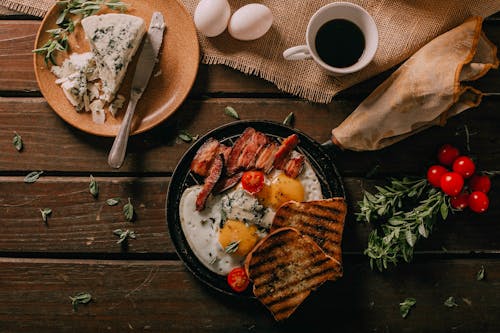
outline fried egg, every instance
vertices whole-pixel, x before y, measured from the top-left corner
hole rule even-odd
[[[255,195],[251,195],[242,188],[241,183],[228,191],[215,195],[210,195],[202,212],[196,211],[196,199],[203,186],[198,185],[187,188],[182,195],[179,206],[179,213],[182,229],[188,243],[193,252],[202,264],[210,270],[221,275],[226,275],[234,268],[242,265],[246,255],[253,247],[258,240],[266,235],[271,225],[277,208],[283,203],[290,200],[300,201],[323,200],[320,183],[311,165],[306,161],[300,175],[295,179],[289,177],[279,170],[274,170],[265,176],[265,184],[263,189]]]

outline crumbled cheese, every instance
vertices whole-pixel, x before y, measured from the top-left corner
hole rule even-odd
[[[58,78],[55,82],[60,85],[65,95],[71,104],[75,107],[78,112],[85,110],[88,111],[89,105],[89,98],[87,88],[88,82],[94,80],[96,69],[95,61],[91,52],[80,54],[74,53],[59,66],[54,66],[50,69]]]
[[[122,95],[118,95],[114,100],[109,106],[109,112],[113,115],[111,116],[116,117],[117,112],[122,108],[125,101],[125,97]]]
[[[90,109],[92,113],[92,121],[98,124],[104,124],[105,120],[105,116],[104,105],[103,101],[99,99],[97,99],[90,104]]]
[[[222,199],[222,210],[225,214],[226,218],[229,219],[260,225],[264,212],[265,208],[259,203],[257,199],[249,194],[244,190],[238,190],[226,195]]]

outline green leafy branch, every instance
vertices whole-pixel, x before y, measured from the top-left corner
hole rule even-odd
[[[437,189],[430,186],[426,179],[412,180],[405,178],[401,180],[392,179],[390,185],[383,187],[376,187],[378,191],[375,195],[366,191],[363,200],[359,203],[361,211],[357,215],[358,221],[370,222],[383,220],[379,227],[371,232],[368,239],[368,246],[364,252],[370,259],[370,265],[372,269],[376,266],[381,271],[388,268],[389,264],[397,265],[401,260],[408,262],[412,261],[415,244],[423,237],[428,238],[438,218],[446,219],[450,208],[448,196]],[[414,204],[414,209],[410,207]]]

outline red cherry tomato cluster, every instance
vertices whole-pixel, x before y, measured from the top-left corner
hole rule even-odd
[[[486,175],[476,174],[476,167],[472,159],[467,156],[461,156],[459,150],[455,147],[446,143],[439,150],[437,155],[440,165],[434,165],[429,168],[427,172],[427,179],[430,184],[436,188],[440,188],[443,192],[451,197],[450,202],[451,206],[456,209],[462,210],[468,207],[473,211],[477,213],[483,213],[488,209],[489,201],[487,194],[491,187],[491,183],[490,178]]]

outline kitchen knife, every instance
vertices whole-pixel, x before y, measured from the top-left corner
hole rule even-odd
[[[117,135],[110,151],[108,158],[108,164],[114,168],[120,168],[124,160],[132,120],[137,103],[147,86],[156,63],[158,54],[162,43],[165,26],[163,15],[159,12],[154,12],[150,24],[141,53],[140,53],[133,79],[130,98],[127,110]]]

